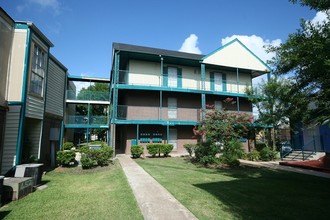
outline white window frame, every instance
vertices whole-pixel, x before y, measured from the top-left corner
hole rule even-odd
[[[44,90],[46,67],[46,53],[41,47],[34,43],[33,45],[33,49],[31,67],[31,72],[29,88],[29,92],[34,95],[36,95],[42,97],[44,96]]]

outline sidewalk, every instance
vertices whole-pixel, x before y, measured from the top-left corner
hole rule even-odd
[[[246,166],[258,167],[262,167],[266,168],[282,170],[286,171],[293,172],[310,175],[327,178],[330,178],[330,173],[328,173],[317,171],[306,169],[299,168],[288,166],[279,165],[279,162],[274,161],[266,162],[260,162],[244,160],[239,160],[241,165]]]
[[[145,219],[160,220],[188,220],[197,219],[192,213],[179,202],[163,187],[152,177],[145,171],[134,161],[127,155],[117,155],[117,156],[132,189],[135,197]]]

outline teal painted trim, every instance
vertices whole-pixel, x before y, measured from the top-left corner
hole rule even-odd
[[[109,129],[109,125],[90,125],[74,124],[65,124],[64,127],[67,128],[87,128],[85,129],[90,128],[104,128]]]
[[[167,135],[166,133],[166,140],[167,138],[166,142],[169,143],[170,137],[170,133],[169,124],[167,124],[166,129],[167,133],[166,131]]]
[[[156,120],[114,120],[113,123],[116,124],[138,124],[143,125],[141,124],[148,125],[168,125],[172,126],[179,125],[191,125],[195,126],[197,123],[197,121],[174,121]]]
[[[206,102],[206,95],[205,94],[201,94],[201,100],[202,108],[201,117],[203,120],[205,116]]]
[[[168,68],[167,67],[163,67],[163,76],[162,74],[163,78],[162,76],[163,83],[162,86],[165,87],[169,86],[168,85]]]
[[[226,77],[226,73],[222,73],[222,85],[223,89],[222,87],[223,91],[225,91],[226,93],[227,89],[227,84]]]
[[[224,95],[228,95],[236,97],[236,96],[241,97],[248,97],[245,93],[239,94],[241,93],[235,93],[220,91],[214,91],[202,90],[192,89],[180,88],[164,87],[144,86],[129,85],[119,84],[121,85],[117,85],[116,88],[121,89],[140,90],[159,91],[166,91],[179,92],[200,94],[205,93],[205,94]]]
[[[237,101],[236,105],[237,103],[237,110],[239,113],[240,109],[240,101],[239,97],[236,97]]]
[[[210,75],[210,90],[213,91],[215,90],[214,76],[214,72],[211,72]]]
[[[60,136],[59,143],[60,141],[59,145],[60,143],[60,149],[61,151],[63,147],[63,143],[64,129],[64,122],[62,119],[61,123]]]
[[[177,68],[177,86],[178,88],[182,88],[182,68]]]
[[[31,32],[27,25],[18,25],[17,23],[17,29],[25,29],[27,30],[26,43],[26,47],[25,54],[23,75],[22,92],[22,97],[21,104],[22,102],[22,107],[20,111],[20,119],[19,124],[17,141],[16,154],[16,158],[15,165],[17,165],[21,164],[22,152],[23,143],[24,139],[25,116],[26,109],[27,91],[28,90],[27,86],[28,82],[30,65],[29,66],[30,61],[31,39]],[[16,29],[16,24],[15,27]]]
[[[7,102],[8,105],[22,105],[23,103],[18,101],[15,101],[11,102]]]
[[[205,70],[205,64],[201,64],[201,85],[202,83],[201,87],[203,87],[200,89],[205,90],[205,78],[206,80],[205,73],[206,75]]]
[[[269,72],[272,70],[267,64],[263,61],[255,54],[249,49],[239,40],[236,37],[235,39],[226,44],[212,52],[201,58],[203,59],[200,60],[204,60],[209,57],[221,50],[236,42],[237,42],[252,55],[263,65],[264,65]]]
[[[29,26],[27,24],[15,23],[15,29],[29,29]]]
[[[163,93],[164,92],[160,91],[160,104],[159,115],[161,119],[162,117],[162,113],[163,99]]]

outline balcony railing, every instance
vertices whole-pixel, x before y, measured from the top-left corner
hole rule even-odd
[[[65,123],[68,124],[86,125],[105,125],[109,124],[109,117],[107,116],[94,116],[96,115],[90,116],[74,115],[67,115],[66,118]]]
[[[219,92],[224,92],[240,94],[245,94],[247,88],[251,88],[251,83],[244,81],[224,80],[218,81],[220,82],[215,82],[209,78],[205,78],[205,85],[203,90],[203,88],[201,79],[199,77],[195,77],[195,74],[191,73],[191,78],[174,79],[174,81],[168,78],[165,79],[168,81],[164,82],[164,78],[164,77],[160,75],[160,72],[148,73],[140,73],[122,70],[120,70],[119,84],[124,85],[136,86],[157,87],[163,87],[183,89],[194,90],[201,90]]]
[[[71,100],[92,101],[109,101],[109,92],[102,92],[86,91],[82,91],[78,92],[73,90],[67,90],[66,93],[66,98],[67,100]]]
[[[129,106],[119,105],[117,111],[117,119],[124,120],[160,120],[183,121],[190,121],[197,122],[200,118],[200,109],[190,108],[172,108],[164,107],[160,108],[160,107],[137,106]]]

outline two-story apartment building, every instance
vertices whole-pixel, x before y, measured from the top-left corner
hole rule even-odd
[[[55,159],[50,157],[50,144],[49,137],[50,133],[54,142],[53,147],[59,146],[61,121],[63,120],[64,98],[65,83],[67,70],[55,57],[50,54],[50,48],[54,46],[49,39],[31,22],[16,22],[0,7],[0,84],[0,148],[1,174],[4,174],[17,164],[28,161],[30,157],[41,159],[43,163]]]
[[[111,124],[111,145],[115,147],[116,153],[123,153],[130,154],[130,146],[138,144],[143,145],[150,143],[170,143],[174,145],[173,152],[180,154],[185,153],[184,144],[189,143],[197,143],[192,130],[203,116],[202,111],[209,105],[213,105],[217,108],[226,108],[227,110],[252,113],[252,106],[245,93],[246,88],[252,86],[252,79],[256,77],[270,72],[270,68],[243,44],[236,39],[207,55],[202,55],[117,43],[113,43],[113,60],[111,76],[111,89],[112,117]],[[229,97],[236,101],[235,105],[225,106],[223,101]]]

